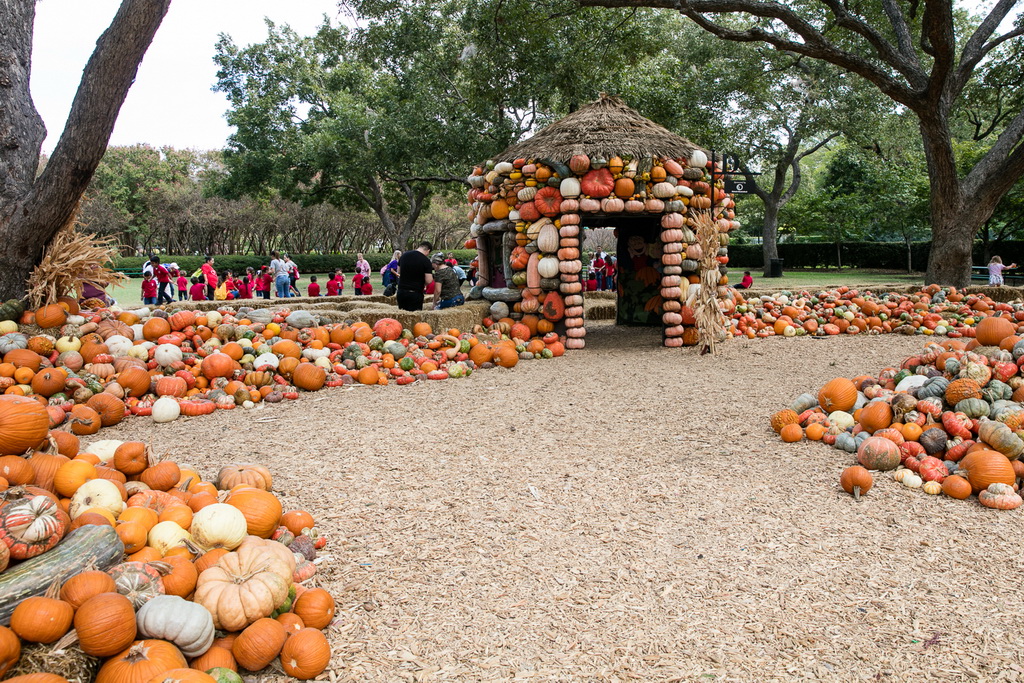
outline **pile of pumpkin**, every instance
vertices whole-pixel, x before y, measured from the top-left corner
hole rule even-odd
[[[962,500],[976,494],[983,506],[1013,510],[1023,503],[1018,491],[1024,477],[1024,402],[1024,338],[1017,335],[1017,320],[995,315],[983,318],[975,328],[976,336],[966,342],[954,339],[927,343],[922,352],[873,376],[832,379],[816,395],[802,394],[789,408],[772,415],[771,426],[786,443],[805,439],[827,443],[842,451],[855,454],[859,465],[844,470],[840,482],[844,489],[859,496],[873,485],[872,471],[893,471],[893,478],[905,486]]]
[[[325,670],[331,651],[322,631],[334,618],[335,603],[326,590],[304,586],[314,576],[316,551],[325,544],[309,513],[299,510],[285,512],[272,490],[272,474],[260,465],[231,465],[220,470],[215,482],[203,481],[197,471],[155,455],[141,442],[99,441],[80,453],[78,438],[65,432],[52,432],[41,450],[0,457],[0,621],[0,665],[0,673],[35,673],[17,668],[23,642],[28,649],[55,643],[54,651],[74,650],[88,664],[98,683],[146,683],[150,681],[211,681],[241,683],[237,670],[260,671],[277,659],[286,675],[309,680]],[[59,682],[63,677],[25,677],[9,680]]]
[[[499,320],[470,334],[453,329],[435,334],[429,324],[421,322],[406,330],[396,319],[382,318],[372,326],[362,322],[321,326],[305,311],[181,311],[171,314],[162,310],[129,312],[114,310],[80,311],[74,301],[64,300],[24,314],[24,324],[34,323],[53,334],[26,334],[12,321],[0,321],[0,385],[6,397],[28,396],[48,413],[48,426],[66,425],[76,435],[88,435],[121,421],[126,414],[151,415],[156,422],[171,422],[180,415],[191,416],[298,397],[299,392],[357,383],[366,385],[409,384],[422,379],[438,380],[467,377],[477,368],[514,367],[521,359],[550,358],[564,354],[563,339],[552,332],[542,333],[528,321]],[[9,408],[0,407],[0,441],[4,438]],[[19,414],[32,411],[20,403]],[[42,419],[37,410],[29,422]]]
[[[984,295],[966,295],[954,289],[930,285],[913,294],[859,292],[846,286],[816,294],[783,292],[746,301],[740,300],[731,311],[731,332],[733,336],[759,337],[784,336],[897,333],[901,334],[944,335],[953,338],[974,337],[977,323],[986,316],[1008,314],[1017,322],[1024,322],[1024,305],[997,302]]]

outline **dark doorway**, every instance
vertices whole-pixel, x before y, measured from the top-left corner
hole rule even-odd
[[[658,217],[644,214],[633,216],[628,215],[606,216],[582,216],[586,228],[615,228],[617,237],[615,252],[617,259],[617,289],[616,324],[626,326],[662,326],[660,302],[660,273],[657,268],[661,256],[660,223]]]

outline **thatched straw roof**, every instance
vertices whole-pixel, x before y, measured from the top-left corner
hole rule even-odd
[[[544,128],[531,137],[507,148],[495,157],[495,161],[511,161],[518,158],[548,159],[565,163],[575,154],[609,157],[616,155],[627,155],[637,158],[648,156],[687,157],[699,147],[686,139],[649,120],[627,105],[622,99],[602,93],[598,99]]]

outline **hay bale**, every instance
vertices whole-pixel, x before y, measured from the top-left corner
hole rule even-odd
[[[59,675],[73,683],[91,683],[100,667],[100,659],[85,654],[76,644],[64,646],[65,637],[53,645],[33,643],[22,643],[21,655],[15,667],[8,671],[7,676],[12,677],[37,673],[50,673]]]
[[[605,302],[596,302],[585,306],[584,318],[588,320],[614,320],[617,315],[617,305],[613,302],[609,303]]]

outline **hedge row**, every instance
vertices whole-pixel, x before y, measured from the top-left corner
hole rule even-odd
[[[321,255],[313,254],[296,254],[291,257],[298,267],[301,273],[327,273],[340,269],[346,273],[354,273],[356,258],[354,254]],[[248,267],[256,269],[264,265],[269,265],[271,257],[255,255],[214,255],[214,265],[218,272],[229,269],[235,274],[245,272]],[[166,264],[175,263],[189,275],[203,264],[205,257],[185,255],[181,256],[169,255],[160,255],[161,263]],[[131,277],[141,277],[141,269],[147,257],[123,257],[115,260],[115,267],[124,271]],[[391,258],[391,253],[366,253],[365,256],[373,271],[379,271]],[[476,250],[454,250],[455,258],[462,264],[469,263],[476,255]]]
[[[843,267],[902,270],[907,268],[907,248],[905,243],[847,242],[840,246]],[[828,242],[782,243],[778,245],[779,258],[784,259],[784,268],[838,267],[840,263],[835,244]],[[763,268],[762,246],[758,244],[740,245],[729,245],[730,268]],[[990,253],[1000,255],[1005,263],[1024,263],[1024,241],[1005,241],[990,243]],[[931,242],[913,242],[911,246],[911,262],[915,271],[926,271]],[[983,242],[975,242],[973,249],[973,265],[984,265],[987,261]]]

